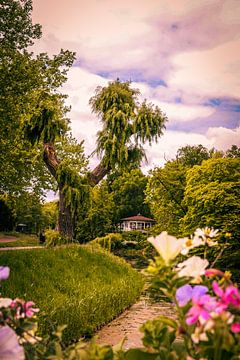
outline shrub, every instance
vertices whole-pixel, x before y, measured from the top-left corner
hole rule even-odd
[[[68,239],[65,237],[61,236],[59,232],[55,230],[51,229],[49,229],[45,231],[46,242],[46,246],[49,247],[53,247],[59,245],[67,244],[68,243]]]
[[[92,245],[97,244],[101,246],[103,248],[109,251],[112,251],[120,248],[123,246],[122,241],[122,235],[118,233],[111,233],[103,237],[98,237],[91,242]]]
[[[132,303],[140,294],[143,284],[142,276],[131,268],[125,261],[92,246],[69,245],[52,249],[21,250],[12,252],[0,252],[0,264],[10,266],[11,272],[7,285],[3,284],[1,291],[2,296],[32,299],[41,310],[39,317],[40,335],[51,333],[58,323],[68,325],[63,338],[65,343],[78,339],[82,336],[92,334],[96,329],[116,316]]]

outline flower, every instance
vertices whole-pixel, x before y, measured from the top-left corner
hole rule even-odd
[[[235,323],[231,325],[231,331],[234,333],[239,333],[240,331],[240,323]]]
[[[192,257],[177,265],[179,269],[178,274],[179,277],[187,276],[188,277],[193,277],[195,282],[199,282],[199,277],[205,273],[205,270],[209,263],[206,259],[203,259],[197,256],[192,256]]]
[[[24,355],[24,348],[19,345],[17,336],[15,332],[8,326],[4,326],[0,328],[0,359],[7,360],[24,360],[25,356]]]
[[[10,306],[13,300],[9,298],[0,298],[0,308],[6,308]]]
[[[191,325],[195,323],[199,320],[201,324],[203,324],[212,317],[211,316],[210,314],[214,312],[214,314],[216,313],[220,314],[225,310],[226,306],[224,306],[219,302],[215,298],[205,294],[199,297],[193,297],[192,300],[193,305],[189,310],[187,314],[186,324]]]
[[[221,288],[217,282],[215,281],[213,281],[212,285],[213,291],[214,291],[216,295],[220,297],[222,302],[228,306],[230,304],[236,307],[236,308],[240,308],[240,293],[238,289],[233,285],[229,285],[225,290]]]
[[[3,266],[0,266],[0,282],[1,280],[5,280],[9,277],[10,269],[10,268],[6,266],[7,267]]]
[[[169,261],[177,257],[177,256],[180,252],[182,248],[183,242],[187,240],[185,239],[177,239],[176,237],[168,235],[169,234],[165,231],[160,234],[160,235],[156,237],[152,237],[148,238],[148,240],[156,249],[166,264],[167,266],[169,263]]]
[[[196,298],[198,298],[208,292],[208,288],[205,286],[198,285],[193,287],[187,284],[177,289],[176,294],[176,298],[179,305],[181,307],[185,306],[193,297]]]
[[[205,272],[205,276],[207,277],[211,277],[215,276],[224,277],[225,274],[221,271],[217,269],[207,269]]]
[[[217,245],[218,243],[211,240],[212,238],[216,237],[219,230],[215,230],[212,228],[206,227],[203,229],[199,229],[201,228],[196,229],[195,234],[194,232],[195,237],[200,237],[204,242],[206,244],[211,247],[212,246]]]
[[[23,306],[24,312],[26,317],[30,318],[31,317],[35,314],[33,313],[39,312],[39,309],[35,308],[32,308],[33,305],[35,305],[35,303],[31,301],[28,301],[23,304]]]
[[[183,248],[181,252],[182,255],[187,255],[189,251],[190,250],[194,248],[199,246],[204,245],[204,243],[202,239],[199,237],[195,236],[189,239],[188,237],[186,240],[183,244]]]
[[[201,341],[208,341],[208,336],[207,338],[206,332],[202,331],[202,328],[200,327],[196,327],[194,332],[191,336],[192,339],[194,343],[198,344]]]
[[[15,309],[16,313],[16,319],[23,318],[29,318],[33,316],[34,314],[35,313],[39,311],[40,310],[36,308],[36,309],[32,307],[34,304],[34,302],[30,301],[28,301],[26,302],[20,299],[14,299],[11,304],[11,308]]]

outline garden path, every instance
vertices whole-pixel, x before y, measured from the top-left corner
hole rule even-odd
[[[29,247],[23,246],[24,247],[17,246],[19,247],[7,247],[1,248],[0,246],[0,251],[4,251],[17,250],[21,250],[36,249],[43,249],[43,246],[27,246]]]
[[[127,310],[126,310],[118,317],[98,331],[96,335],[98,344],[104,344],[115,345],[121,341],[124,337],[128,337],[127,338],[124,344],[124,348],[127,349],[133,347],[142,347],[141,339],[143,335],[139,330],[139,327],[148,320],[151,320],[160,315],[170,316],[169,317],[174,319],[175,315],[174,309],[172,304],[163,301],[157,302],[152,302],[147,298],[141,298],[141,299]]]

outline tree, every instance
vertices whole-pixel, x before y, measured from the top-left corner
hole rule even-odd
[[[114,207],[113,196],[109,192],[107,184],[104,179],[101,183],[90,189],[90,201],[87,207],[83,213],[78,216],[75,232],[75,237],[79,242],[84,243],[94,239],[105,235],[112,230],[113,222],[113,217]]]
[[[240,191],[240,183],[239,179],[240,171],[240,158],[221,158],[219,159],[211,159],[203,162],[202,165],[194,167],[187,172],[186,186],[184,200],[187,207],[187,212],[182,221],[182,228],[185,233],[190,234],[198,227],[202,227],[206,226],[213,227],[220,229],[224,232],[229,232],[235,234],[239,234],[240,218],[240,205],[239,201]]]
[[[108,173],[112,170],[125,167],[132,162],[140,162],[145,153],[141,145],[147,142],[157,141],[165,126],[166,116],[162,114],[158,107],[154,108],[152,104],[147,104],[145,100],[140,106],[137,97],[139,91],[135,89],[131,89],[129,82],[121,82],[118,80],[110,83],[107,87],[101,88],[97,88],[95,96],[89,100],[94,112],[100,117],[103,125],[103,129],[98,135],[96,152],[101,156],[100,164],[92,171],[85,175],[81,174],[71,167],[68,166],[58,158],[55,145],[56,139],[67,131],[66,121],[63,116],[62,105],[59,100],[48,96],[42,102],[39,106],[39,111],[31,118],[26,127],[26,136],[34,143],[38,143],[42,142],[44,147],[44,160],[48,169],[57,182],[59,190],[59,229],[62,234],[70,238],[73,237],[76,220],[79,215],[80,208],[79,204],[85,205],[89,200],[90,186],[96,186],[104,177]]]
[[[235,158],[239,158],[240,156],[240,148],[236,145],[232,145],[231,148],[226,151],[226,157]]]
[[[42,54],[35,56],[27,50],[31,46],[35,40],[41,37],[41,27],[39,24],[33,25],[31,20],[32,0],[1,0],[0,15],[0,118],[1,135],[0,136],[0,193],[6,193],[17,194],[28,189],[34,190],[35,192],[52,186],[49,176],[40,160],[41,156],[41,150],[37,146],[32,147],[28,140],[23,136],[23,128],[25,123],[38,109],[38,105],[45,93],[54,93],[56,98],[63,99],[64,97],[56,93],[56,89],[66,80],[66,70],[72,63],[75,55],[67,51],[62,51],[57,55],[50,59],[47,54]]]
[[[115,224],[119,223],[120,219],[126,217],[135,215],[139,213],[145,216],[151,216],[151,213],[149,207],[145,202],[145,191],[148,179],[142,172],[140,169],[134,169],[129,172],[124,171],[113,179],[109,185],[109,190],[113,197],[113,201],[114,205],[113,210],[113,221]]]
[[[210,151],[205,147],[203,145],[199,144],[200,145],[192,146],[188,145],[180,148],[177,152],[177,160],[181,162],[184,165],[188,167],[192,167],[195,165],[200,165],[204,159],[205,160],[206,160],[210,158],[214,152],[214,149],[210,150]]]
[[[157,232],[166,231],[174,235],[179,235],[180,233],[179,223],[181,219],[186,213],[186,208],[183,202],[184,196],[187,168],[180,162],[176,160],[173,160],[166,163],[163,168],[156,168],[150,172],[150,175],[146,189],[146,202],[149,206],[154,218],[157,222],[155,228]]]

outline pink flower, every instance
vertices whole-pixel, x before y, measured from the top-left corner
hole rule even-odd
[[[216,276],[223,277],[224,275],[225,274],[221,271],[217,269],[207,269],[205,272],[205,276],[210,277]]]
[[[34,314],[35,313],[39,311],[39,309],[33,308],[32,307],[34,304],[35,303],[31,301],[27,301],[29,302],[25,302],[23,305],[23,309],[24,309],[25,316],[29,318],[33,316]]]
[[[232,305],[236,307],[236,308],[240,308],[240,294],[238,289],[233,285],[229,285],[225,290],[221,288],[217,282],[215,280],[212,284],[213,292],[214,290],[215,294],[221,298],[222,303],[226,304],[227,306]]]
[[[186,324],[191,325],[195,323],[199,320],[201,320],[201,322],[205,322],[211,318],[211,314],[215,313],[219,315],[220,314],[225,310],[227,306],[216,300],[216,298],[212,297],[209,295],[203,295],[200,297],[193,297],[192,300],[193,305],[189,310],[187,314]]]
[[[202,319],[207,320],[210,318],[209,309],[210,311],[208,304],[210,304],[211,299],[212,299],[210,295],[204,295],[199,298],[194,298],[193,296],[192,301],[193,305],[189,310],[187,314],[186,324],[191,325],[195,323],[199,320],[199,317],[204,318]]]
[[[15,299],[14,301],[13,299],[11,306],[16,312],[16,317],[17,319],[21,318],[25,318],[25,317],[29,318],[33,316],[34,314],[35,313],[39,311],[39,309],[31,307],[34,305],[34,302],[30,301],[24,302],[23,300],[19,299]]]
[[[240,323],[235,323],[231,325],[231,331],[234,333],[239,333],[240,331]]]

